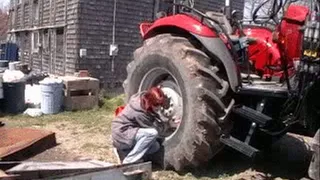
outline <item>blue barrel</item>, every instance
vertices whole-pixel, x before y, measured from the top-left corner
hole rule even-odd
[[[6,113],[12,114],[16,114],[20,113],[24,111],[26,107],[25,102],[25,82],[14,82],[8,83],[10,82],[4,82],[3,84],[4,104],[4,108]]]
[[[61,110],[63,99],[63,83],[61,82],[56,82],[42,81],[41,83],[40,81],[41,89],[41,97],[42,95],[41,102],[41,109],[42,113],[47,114],[56,114],[60,112]]]

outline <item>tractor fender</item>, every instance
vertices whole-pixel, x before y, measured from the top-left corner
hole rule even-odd
[[[239,72],[237,68],[236,63],[231,55],[229,50],[219,36],[214,30],[195,18],[184,14],[177,14],[179,15],[170,16],[158,19],[153,23],[142,23],[140,26],[140,32],[144,40],[145,40],[158,34],[167,33],[172,33],[177,30],[181,30],[190,34],[200,41],[208,51],[209,51],[221,61],[225,67],[231,89],[235,92],[237,91],[237,87],[239,86],[241,82]]]
[[[208,51],[218,58],[219,61],[221,61],[225,68],[228,78],[231,89],[235,92],[236,92],[238,87],[242,84],[239,83],[241,82],[240,77],[241,77],[238,70],[236,63],[232,57],[229,50],[224,43],[220,38],[205,37],[190,33],[195,37],[195,38],[199,40]]]
[[[170,16],[162,18],[161,18],[157,20],[153,23],[144,23],[140,24],[140,32],[143,38],[147,39],[153,36],[159,28],[167,28],[165,29],[175,28],[182,29],[188,32],[202,36],[209,37],[218,37],[218,34],[206,25],[194,17],[184,14],[179,14],[177,15]]]

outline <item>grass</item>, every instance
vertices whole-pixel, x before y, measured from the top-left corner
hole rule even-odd
[[[103,122],[105,117],[110,118],[111,118],[111,114],[108,112],[99,109],[95,109],[93,110],[87,111],[69,112],[65,112],[55,115],[45,115],[40,117],[34,118],[30,117],[26,115],[8,116],[7,115],[4,119],[10,123],[7,123],[11,126],[19,127],[34,126],[44,126],[51,123],[55,122],[64,121],[72,122],[86,125],[89,127],[94,127]]]
[[[65,112],[55,115],[45,115],[40,117],[34,118],[24,115],[10,116],[0,117],[0,121],[6,122],[7,127],[33,127],[56,130],[58,139],[62,142],[61,148],[63,148],[69,153],[83,153],[86,155],[92,155],[95,159],[108,161],[109,162],[114,162],[111,140],[110,136],[111,132],[111,123],[114,116],[114,110],[119,106],[124,104],[124,94],[116,97],[103,99],[103,104],[98,108],[87,111]],[[251,170],[250,171],[251,166],[250,162],[246,162],[237,155],[236,156],[228,154],[217,155],[219,157],[211,161],[205,166],[179,174],[173,171],[169,171],[155,170],[153,173],[154,179],[165,180],[169,180],[173,179],[178,180],[198,180],[217,179],[221,180],[232,179],[246,179],[257,173]]]
[[[107,98],[103,99],[103,102],[102,109],[106,110],[108,112],[114,112],[117,107],[123,105],[124,105],[124,101],[125,95],[119,95],[119,96],[112,98]]]
[[[99,128],[99,126],[103,124],[109,127],[111,126],[111,121],[113,117],[115,109],[119,106],[124,105],[124,94],[116,97],[103,99],[103,104],[101,108],[97,107],[91,110],[85,111],[64,112],[54,115],[42,115],[44,116],[34,118],[26,115],[20,115],[10,116],[10,115],[0,118],[1,121],[5,121],[9,127],[21,127],[40,126],[44,126],[51,123],[58,122],[66,121],[74,123],[81,124],[85,126],[85,128]]]
[[[111,134],[111,123],[114,116],[114,112],[117,107],[124,104],[124,94],[113,98],[106,98],[102,100],[103,104],[98,108],[87,111],[64,112],[54,115],[44,115],[40,117],[33,118],[26,115],[7,116],[0,118],[0,121],[4,121],[7,127],[34,127],[48,129],[48,127],[54,127],[60,133],[68,132],[65,134],[56,135],[65,138],[65,135],[72,136],[74,143],[69,144],[70,148],[66,150],[69,151],[79,145],[77,152],[81,151],[87,154],[95,154],[98,159],[102,156],[109,156],[104,153],[110,153],[109,151],[112,147],[111,143],[105,139],[102,140],[104,144],[99,140],[92,140],[91,136],[99,134],[95,137],[105,138]],[[202,179],[200,180],[213,179],[208,177],[196,177],[199,175],[194,175],[191,173],[179,174],[173,171],[163,171],[159,170],[154,172],[154,179],[167,180],[172,179],[191,180]],[[112,162],[110,157],[100,158]],[[67,148],[68,145],[68,141],[63,142]],[[199,171],[198,173],[194,171],[194,174],[200,174],[203,172]],[[80,126],[81,130],[76,131]],[[85,140],[86,135],[89,139]],[[101,156],[97,155],[101,152]]]

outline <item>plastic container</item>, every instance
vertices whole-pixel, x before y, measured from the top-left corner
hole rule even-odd
[[[8,66],[10,71],[11,69],[12,71],[15,70],[19,70],[19,66],[20,62],[9,62],[9,66]]]
[[[63,85],[62,81],[55,80],[53,79],[44,79],[46,80],[40,82],[41,94],[41,110],[43,114],[56,114],[60,112],[61,111],[63,96]]]
[[[4,104],[4,109],[6,113],[12,114],[16,114],[20,113],[24,111],[26,107],[25,102],[25,82],[4,82],[3,84]]]

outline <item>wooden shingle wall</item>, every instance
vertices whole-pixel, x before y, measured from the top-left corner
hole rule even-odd
[[[79,36],[80,31],[79,28],[79,18],[78,14],[80,13],[80,9],[79,0],[67,0],[67,7],[65,7],[66,11],[67,19],[66,18],[67,23],[66,32],[65,30],[66,35],[65,40],[65,54],[66,58],[65,65],[65,74],[72,74],[76,71],[77,65],[79,62],[79,49],[80,45]]]
[[[11,0],[10,17],[10,32],[12,39],[19,42],[16,43],[20,45],[21,56],[20,60],[30,65],[34,69],[48,72],[54,74],[61,75],[74,73],[76,69],[76,64],[78,56],[77,51],[77,46],[79,46],[79,42],[77,38],[78,20],[78,0],[23,0],[18,4],[16,0]]]
[[[219,12],[225,5],[225,1],[223,0],[195,0],[195,7],[200,10],[205,12],[208,11],[215,11]],[[243,12],[244,6],[244,0],[231,0],[232,6],[232,8],[237,10],[241,12]]]
[[[113,23],[114,0],[107,0],[103,1],[99,0],[90,0],[92,1],[81,0],[80,7],[80,49],[87,49],[87,56],[80,59],[79,68],[82,69],[88,69],[93,76],[98,78],[103,82],[105,87],[109,89],[114,89],[121,88],[123,80],[126,78],[126,67],[129,61],[132,60],[132,53],[137,47],[141,45],[141,37],[139,31],[139,23],[148,20],[152,20],[153,16],[153,0],[138,0],[134,1],[126,0],[118,0],[117,3],[115,29],[115,34],[113,34]],[[113,35],[115,35],[114,43],[118,45],[119,49],[118,55],[114,57],[109,56],[109,48],[113,41]]]

